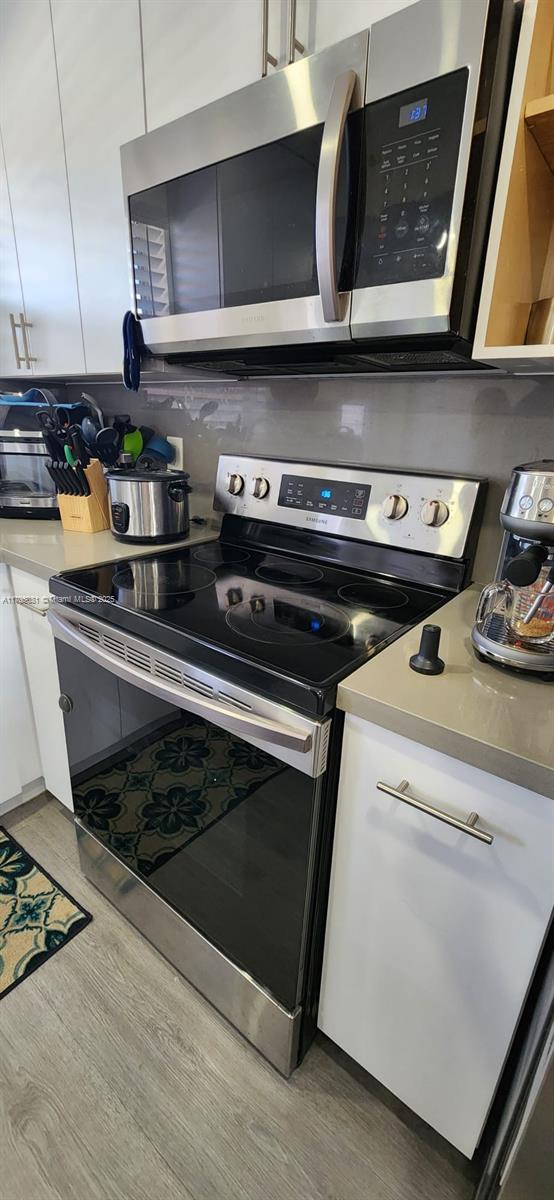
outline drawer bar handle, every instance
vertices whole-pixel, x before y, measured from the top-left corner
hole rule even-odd
[[[48,608],[36,605],[22,598],[16,598],[16,603],[23,608],[36,614],[42,617],[46,617],[48,612]]]
[[[377,789],[461,831],[489,845],[494,841],[493,835],[475,827],[480,816],[475,812],[471,812],[464,822],[440,810],[433,807],[409,794],[409,782],[404,780],[395,788],[382,781],[377,782]]]

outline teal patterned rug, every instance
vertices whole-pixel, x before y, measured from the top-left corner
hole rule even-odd
[[[286,769],[282,762],[198,717],[182,712],[178,727],[153,734],[119,761],[82,782],[74,791],[75,810],[88,829],[140,874],[147,877],[254,793],[261,785]]]
[[[0,997],[4,996],[25,979],[85,927],[92,917],[69,896],[5,829],[0,826]]]

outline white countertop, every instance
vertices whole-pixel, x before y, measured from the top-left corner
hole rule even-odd
[[[193,544],[215,538],[219,531],[219,522],[211,517],[200,524],[191,523],[189,536],[174,543],[148,545],[117,541],[108,530],[92,534],[85,534],[64,530],[58,520],[0,519],[0,561],[26,571],[42,579],[48,579],[53,575],[65,571],[123,558],[129,558]]]
[[[473,585],[426,619],[442,629],[439,653],[446,665],[442,675],[428,677],[415,672],[409,668],[409,657],[418,650],[423,621],[340,684],[338,704],[341,709],[541,794],[554,797],[554,692],[552,684],[532,677],[527,678],[479,661],[473,651],[470,639],[480,588]]]

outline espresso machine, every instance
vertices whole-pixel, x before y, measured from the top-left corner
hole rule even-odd
[[[481,594],[472,635],[472,643],[479,658],[513,670],[535,673],[544,678],[554,679],[554,460],[544,460],[515,467],[500,510],[500,520],[505,532],[494,582],[488,585]]]

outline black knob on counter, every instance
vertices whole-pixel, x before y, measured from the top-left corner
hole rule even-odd
[[[73,710],[73,700],[69,696],[65,694],[60,694],[58,702],[59,706],[62,711],[67,714]]]
[[[535,582],[548,555],[548,550],[541,545],[532,545],[511,560],[505,568],[505,578],[513,585],[517,587],[524,587],[529,586]]]
[[[445,663],[438,655],[441,632],[440,627],[430,624],[425,624],[422,630],[419,651],[409,659],[409,665],[414,671],[430,675],[436,675],[444,672]]]

